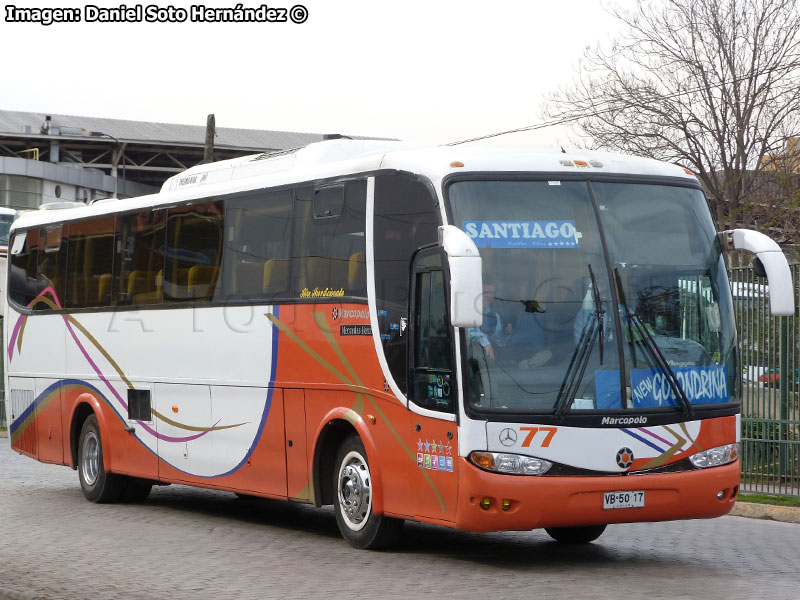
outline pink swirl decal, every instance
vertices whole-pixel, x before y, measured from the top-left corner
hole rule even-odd
[[[76,345],[100,379],[127,412],[128,406],[121,396],[104,375],[81,343],[66,316],[62,314],[61,316]],[[188,442],[204,436],[213,431],[219,423],[219,420],[211,427],[197,434],[184,437],[176,437],[160,434],[144,422],[136,421],[140,427],[158,439],[169,442]],[[22,324],[28,315],[20,315],[16,323],[10,339],[8,350],[9,362],[13,356],[13,348],[20,331]],[[26,306],[31,307],[47,294],[51,295],[58,309],[63,308],[53,288],[48,286]]]

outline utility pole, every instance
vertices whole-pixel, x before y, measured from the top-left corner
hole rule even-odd
[[[215,116],[213,113],[208,115],[207,119],[205,143],[204,148],[204,154],[202,163],[209,163],[214,161],[213,154],[214,148],[215,126]]]

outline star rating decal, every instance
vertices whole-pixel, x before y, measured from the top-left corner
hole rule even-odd
[[[441,440],[437,443],[435,440],[431,442],[427,440],[424,443],[421,438],[418,438],[417,445],[417,466],[422,469],[444,472],[453,472],[454,468],[454,464],[452,456],[452,446],[449,441],[446,446]]]

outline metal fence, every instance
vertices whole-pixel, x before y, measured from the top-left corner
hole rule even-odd
[[[770,313],[766,281],[755,276],[753,268],[734,268],[729,271],[737,324],[740,355],[743,369],[741,374],[742,396],[741,442],[742,486],[743,492],[800,496],[800,320],[796,317],[773,317]],[[800,304],[798,296],[798,280],[800,265],[791,265],[796,305]]]

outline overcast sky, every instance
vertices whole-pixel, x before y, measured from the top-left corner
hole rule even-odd
[[[204,125],[207,113],[215,113],[217,126],[390,137],[434,143],[443,143],[539,123],[542,95],[571,80],[584,47],[615,34],[617,25],[596,0],[572,0],[568,2],[441,0],[277,0],[273,3],[268,6],[289,8],[300,2],[309,10],[306,23],[225,24],[171,23],[67,23],[48,26],[5,22],[7,2],[0,23],[0,49],[3,55],[0,82],[0,109]],[[502,144],[569,144],[564,128],[551,128],[532,133],[503,136]],[[85,7],[82,3],[16,1],[17,7]],[[258,7],[263,0],[243,0],[244,7]],[[205,6],[233,6],[237,3],[208,1]],[[117,7],[123,3],[97,0],[96,5]],[[173,6],[188,7],[192,2],[172,1]],[[169,0],[151,3],[169,7]]]

